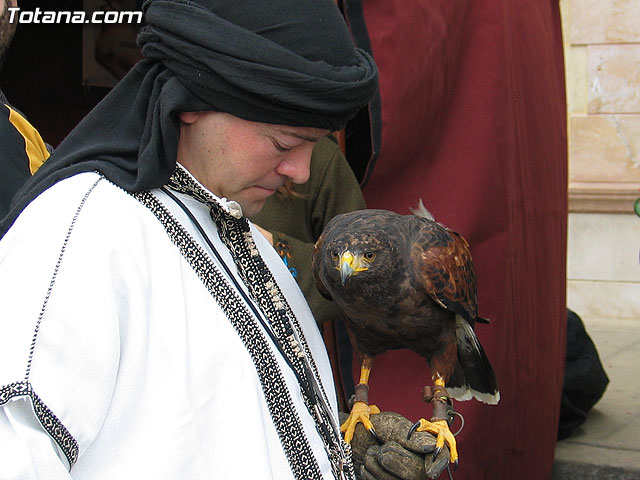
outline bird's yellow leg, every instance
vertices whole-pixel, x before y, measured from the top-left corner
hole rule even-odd
[[[446,443],[450,452],[450,462],[457,466],[458,462],[458,455],[456,441],[454,436],[450,429],[446,419],[439,418],[434,415],[430,422],[421,418],[416,424],[415,431],[428,431],[436,436],[436,446],[434,454],[434,459]],[[441,378],[438,378],[434,381],[436,388],[433,390],[444,390],[445,383]],[[445,402],[449,399],[445,397],[434,397],[432,402]]]
[[[368,404],[368,384],[370,373],[372,367],[373,359],[366,356],[362,363],[361,368],[360,382],[355,388],[355,402],[347,419],[341,426],[341,431],[345,434],[344,438],[347,443],[350,443],[353,437],[357,423],[362,423],[367,430],[375,436],[375,431],[369,418],[371,414],[377,414],[381,412],[377,406]]]

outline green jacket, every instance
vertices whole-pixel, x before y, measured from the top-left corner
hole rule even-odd
[[[314,148],[311,160],[309,181],[304,184],[295,186],[295,191],[304,198],[284,198],[277,194],[269,198],[261,211],[250,220],[272,233],[274,246],[293,274],[308,302],[318,324],[337,316],[337,311],[332,302],[324,299],[316,289],[311,270],[311,263],[314,244],[328,221],[338,214],[365,208],[364,200],[358,183],[350,167],[335,140],[329,136],[319,141]]]

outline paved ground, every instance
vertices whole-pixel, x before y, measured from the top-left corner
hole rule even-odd
[[[636,321],[612,320],[597,320],[582,317],[586,328],[597,348],[610,382],[604,395],[591,411],[587,420],[570,438],[558,442],[553,476],[553,480],[640,480],[640,318]]]

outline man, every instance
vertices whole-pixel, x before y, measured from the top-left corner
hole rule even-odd
[[[10,105],[2,90],[0,92],[0,219],[8,212],[12,198],[20,187],[42,164],[49,157],[50,147],[45,144],[39,133],[18,110]],[[15,0],[0,0],[0,70],[16,29],[17,21],[10,22],[10,13],[9,8],[17,6]]]
[[[28,479],[201,478],[353,478],[350,453],[339,432],[335,395],[326,353],[307,304],[277,253],[244,217],[258,212],[268,197],[287,180],[306,182],[312,145],[329,132],[339,128],[369,100],[376,87],[377,71],[369,55],[354,49],[340,13],[330,0],[300,0],[225,2],[218,0],[151,0],[144,4],[147,25],[138,37],[145,57],[63,142],[17,196],[14,206],[1,225],[0,282],[3,310],[0,341],[0,478]],[[382,424],[378,431],[383,441],[394,438]],[[416,447],[424,453],[432,440]],[[387,441],[388,451],[403,453]]]

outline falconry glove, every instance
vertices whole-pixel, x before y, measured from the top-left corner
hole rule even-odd
[[[361,480],[415,480],[436,479],[449,464],[449,452],[446,445],[434,460],[433,456],[436,440],[434,436],[427,432],[415,432],[407,439],[408,433],[414,423],[396,412],[381,412],[370,417],[378,440],[373,437],[361,424],[357,425],[351,445],[354,464],[357,477]]]

